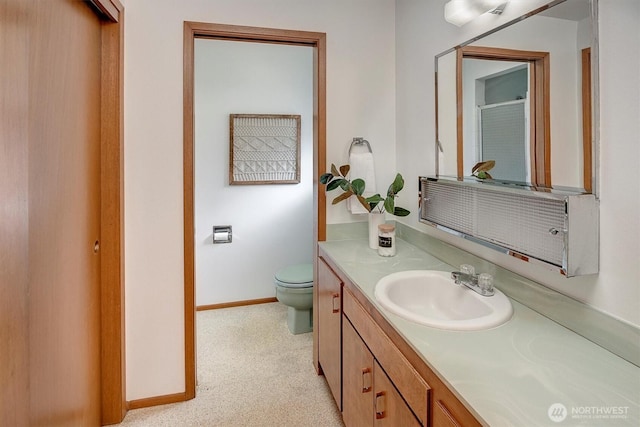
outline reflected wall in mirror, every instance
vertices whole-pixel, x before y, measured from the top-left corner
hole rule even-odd
[[[436,56],[437,173],[440,178],[449,176],[458,179],[470,176],[472,167],[480,161],[495,160],[497,165],[491,171],[492,180],[529,185],[537,188],[568,187],[593,191],[591,64],[590,53],[594,38],[590,0],[567,0],[550,7],[544,7],[535,13]]]

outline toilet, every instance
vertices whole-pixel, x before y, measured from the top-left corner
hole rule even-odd
[[[313,298],[313,265],[309,263],[288,266],[278,271],[274,277],[274,282],[276,289],[276,299],[288,307],[287,320],[287,324],[289,329],[292,334],[298,334],[311,332],[313,328],[312,316]]]

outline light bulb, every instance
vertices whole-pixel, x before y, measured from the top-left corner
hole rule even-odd
[[[462,26],[474,19],[485,13],[504,6],[510,0],[451,0],[445,4],[444,16],[446,21],[457,26]]]
[[[446,21],[460,27],[481,15],[481,13],[470,0],[451,0],[445,4],[444,16]]]

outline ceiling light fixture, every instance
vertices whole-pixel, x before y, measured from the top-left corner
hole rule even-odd
[[[501,14],[509,0],[450,0],[445,5],[444,15],[446,21],[460,27],[474,19],[485,13]]]

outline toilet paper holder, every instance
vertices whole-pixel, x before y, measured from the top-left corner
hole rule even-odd
[[[232,226],[228,225],[222,226],[213,226],[213,244],[229,243],[233,242],[232,241]]]

